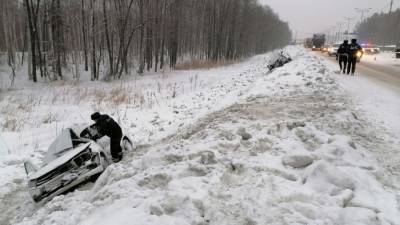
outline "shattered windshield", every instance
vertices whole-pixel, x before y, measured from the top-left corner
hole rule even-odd
[[[73,139],[78,139],[77,135],[76,135],[72,129],[64,129],[54,142],[51,144],[44,159],[44,163],[48,163],[57,158],[61,156],[74,147],[73,143]]]

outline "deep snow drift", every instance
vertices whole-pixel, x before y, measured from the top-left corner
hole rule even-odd
[[[400,181],[394,159],[392,167],[377,160],[380,148],[384,154],[394,153],[397,149],[383,128],[374,126],[365,115],[354,108],[354,104],[336,82],[336,74],[317,57],[301,48],[292,47],[287,49],[295,61],[269,74],[266,67],[270,54],[258,56],[240,64],[208,71],[190,71],[143,78],[120,84],[96,84],[88,88],[72,86],[50,87],[46,94],[35,88],[7,93],[0,98],[0,106],[17,110],[17,114],[4,109],[1,113],[2,136],[8,141],[9,153],[0,159],[0,213],[0,224],[38,224],[81,225],[131,224],[212,225],[310,224],[317,225],[389,225],[400,224]],[[69,194],[57,197],[45,204],[33,204],[27,193],[22,163],[29,155],[39,162],[42,152],[60,129],[87,121],[91,112],[97,109],[110,113],[126,126],[138,145],[136,152],[129,153],[122,162],[110,166],[95,184],[89,184]],[[126,100],[114,105],[117,100],[109,97],[129,93]],[[5,116],[25,119],[23,123],[13,122]],[[145,96],[142,102],[136,100],[135,93],[141,93]],[[26,98],[34,102],[25,110]],[[78,99],[92,100],[89,104]],[[73,96],[63,98],[63,94]]]

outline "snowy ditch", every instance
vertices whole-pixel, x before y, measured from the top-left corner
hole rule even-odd
[[[375,159],[371,151],[377,151],[381,148],[394,148],[381,137],[379,132],[364,119],[363,115],[352,109],[352,103],[341,91],[334,78],[334,74],[316,57],[301,49],[288,48],[295,61],[267,75],[265,61],[268,56],[260,56],[239,65],[218,70],[226,77],[208,77],[203,81],[212,83],[211,88],[200,89],[181,98],[171,99],[165,104],[143,110],[129,109],[127,118],[123,119],[140,145],[137,152],[129,153],[121,163],[111,165],[96,183],[62,196],[57,197],[44,205],[33,205],[25,189],[25,181],[19,163],[25,158],[15,152],[0,162],[2,183],[0,187],[0,222],[6,224],[31,225],[35,224],[84,225],[120,224],[223,225],[303,224],[328,225],[391,225],[400,224],[399,199],[399,181]],[[45,130],[54,129],[51,122],[47,127],[34,128],[43,132],[42,137],[50,136]],[[40,160],[40,150],[44,147],[38,146],[38,152],[28,152]],[[79,122],[83,119],[70,120],[64,126]],[[83,113],[86,117],[90,112],[90,106]],[[30,142],[24,149],[33,148]],[[23,127],[21,133],[29,133]],[[9,131],[8,136],[16,135]]]

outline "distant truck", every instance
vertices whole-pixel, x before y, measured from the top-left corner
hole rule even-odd
[[[312,48],[313,46],[312,38],[306,38],[304,42],[304,47],[307,48]]]
[[[325,36],[325,34],[314,34],[312,40],[312,50],[314,51],[318,51],[322,50],[323,46],[324,47],[326,39]]]
[[[400,56],[400,41],[396,47],[396,58],[398,58],[399,60]]]

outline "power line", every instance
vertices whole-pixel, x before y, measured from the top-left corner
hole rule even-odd
[[[355,18],[348,17],[343,18],[347,21],[347,39],[349,39],[350,35],[349,37],[350,34],[350,30],[349,32],[350,28],[350,22]]]
[[[361,17],[360,22],[363,22],[365,13],[367,13],[371,10],[373,9],[371,8],[355,8],[355,10],[361,14]]]

